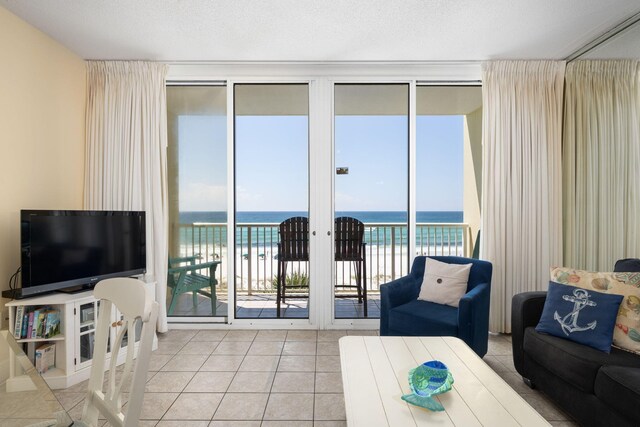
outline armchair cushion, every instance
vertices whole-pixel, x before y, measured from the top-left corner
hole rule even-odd
[[[460,299],[467,291],[469,273],[471,268],[472,264],[450,264],[438,261],[427,257],[424,275],[418,299],[435,303],[448,305],[454,307],[458,307]]]
[[[457,308],[445,305],[419,300],[414,300],[407,303],[391,309],[389,313],[389,335],[437,336],[457,336],[458,332],[458,312]]]

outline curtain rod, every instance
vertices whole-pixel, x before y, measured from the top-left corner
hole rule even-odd
[[[564,59],[568,63],[580,58],[582,56],[599,46],[610,39],[623,32],[637,23],[640,22],[640,12],[638,12],[615,26],[606,32],[577,50]]]

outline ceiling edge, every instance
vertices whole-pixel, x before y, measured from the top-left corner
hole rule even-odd
[[[640,12],[637,13],[626,19],[622,22],[616,25],[604,33],[566,57],[565,59],[567,62],[571,62],[581,57],[610,39],[622,33],[640,22]]]

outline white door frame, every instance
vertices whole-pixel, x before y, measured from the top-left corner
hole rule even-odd
[[[236,84],[306,84],[308,88],[309,105],[308,126],[308,201],[310,236],[309,288],[308,319],[270,318],[235,318],[235,280],[229,280],[228,324],[237,326],[241,328],[255,328],[274,329],[283,328],[318,329],[318,300],[314,283],[318,282],[315,274],[317,270],[312,263],[316,249],[314,243],[314,231],[317,231],[316,208],[312,200],[312,189],[316,183],[314,176],[314,162],[311,161],[314,144],[319,139],[313,135],[318,126],[312,126],[317,120],[311,115],[311,106],[315,103],[316,81],[312,79],[298,78],[293,78],[285,76],[264,76],[228,80],[227,91],[229,109],[227,113],[228,125],[228,141],[229,153],[234,153],[235,139],[234,89]],[[227,233],[229,248],[234,248],[233,252],[228,258],[228,277],[235,277],[235,214],[228,217],[228,228],[234,232]],[[234,168],[235,160],[233,155],[229,155],[229,182],[233,182],[233,186],[229,186],[228,194],[230,207],[229,212],[235,212],[235,195]]]
[[[331,103],[331,142],[330,146],[331,184],[330,194],[326,200],[330,200],[331,235],[333,235],[335,208],[335,167],[335,86],[339,84],[390,84],[407,85],[409,103],[408,114],[409,123],[407,152],[408,164],[408,185],[407,204],[408,236],[415,236],[415,127],[415,94],[416,80],[403,78],[388,78],[372,77],[365,74],[344,79],[329,79]],[[328,329],[375,329],[379,327],[379,318],[366,319],[362,318],[335,318],[335,290],[333,281],[335,277],[336,264],[333,260],[333,253],[333,246],[330,250],[331,275],[330,280],[330,304],[324,304],[326,322],[323,326]],[[415,256],[415,239],[409,238],[408,247],[407,267],[411,265]]]

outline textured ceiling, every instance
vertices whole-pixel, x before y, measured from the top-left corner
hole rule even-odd
[[[504,58],[563,58],[640,10],[639,0],[304,0],[135,0],[0,0],[0,4],[59,41],[85,59],[137,59],[181,61],[450,61]]]

